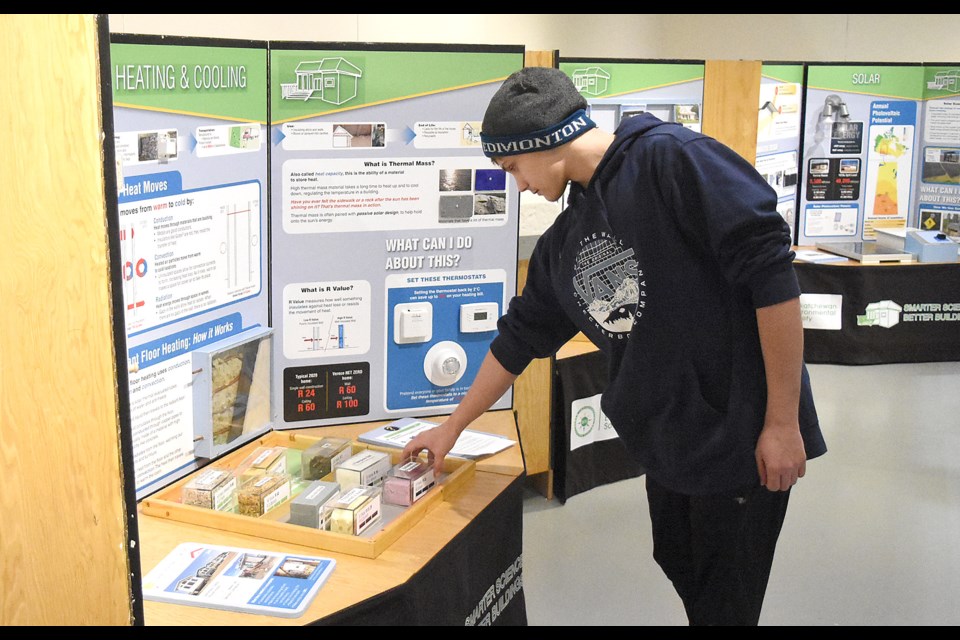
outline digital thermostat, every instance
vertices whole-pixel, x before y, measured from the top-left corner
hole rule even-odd
[[[499,316],[499,305],[495,302],[488,302],[484,303],[474,303],[461,305],[460,310],[460,331],[463,333],[471,333],[491,331],[495,330]]]
[[[431,302],[421,302],[417,303],[397,304],[394,309],[394,341],[398,344],[408,344],[428,342],[432,337],[432,327],[433,321],[432,314],[433,308]]]

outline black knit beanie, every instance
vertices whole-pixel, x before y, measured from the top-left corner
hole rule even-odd
[[[487,108],[481,127],[481,141],[484,154],[491,158],[545,150],[565,144],[597,125],[586,116],[587,102],[567,75],[558,69],[542,67],[527,67],[510,75],[493,96]]]

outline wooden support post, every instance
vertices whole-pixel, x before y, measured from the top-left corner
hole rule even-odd
[[[550,500],[553,496],[553,475],[550,453],[551,440],[550,425],[552,394],[552,361],[548,359],[538,359],[531,363],[516,381],[514,387],[514,407],[516,411],[519,437],[523,448],[526,471],[532,486]],[[555,67],[558,51],[525,51],[525,66]],[[518,263],[517,290],[521,293],[526,280],[528,261],[524,259]]]
[[[758,61],[705,61],[702,132],[725,144],[753,164],[756,159],[758,108],[762,63]]]
[[[0,159],[0,236],[5,244],[0,256],[0,399],[0,458],[4,472],[0,488],[2,583],[0,587],[0,624],[5,626],[124,625],[134,623],[123,476],[121,457],[116,362],[126,362],[126,354],[115,354],[105,190],[100,81],[100,49],[110,43],[98,40],[98,18],[92,15],[14,14],[4,16],[0,55],[6,62],[0,69],[0,108],[5,134]]]

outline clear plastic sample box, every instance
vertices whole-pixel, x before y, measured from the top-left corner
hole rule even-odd
[[[237,466],[236,473],[242,483],[255,477],[270,474],[276,475],[288,473],[287,464],[287,448],[279,446],[271,447],[258,447]]]
[[[291,478],[286,474],[267,474],[247,481],[238,490],[238,512],[242,515],[258,517],[289,500],[291,493]]]
[[[323,509],[326,504],[340,495],[340,487],[339,483],[317,480],[309,484],[290,504],[290,523],[322,530],[328,529],[329,524],[327,520],[328,513]]]
[[[393,464],[389,455],[384,452],[373,450],[364,450],[346,460],[335,468],[335,479],[345,489],[357,486],[368,486],[381,485],[383,481]]]
[[[410,506],[428,492],[436,483],[432,464],[418,458],[410,458],[394,466],[384,481],[383,486],[383,502],[403,506]]]
[[[337,467],[353,455],[351,442],[343,438],[326,437],[301,452],[301,474],[304,480],[318,480],[329,474]]]
[[[237,477],[228,469],[210,468],[200,472],[195,478],[183,486],[181,500],[185,504],[221,511],[234,511],[237,503]]]
[[[211,344],[202,346],[192,351],[195,446],[194,454],[201,458],[214,458],[268,431],[272,426],[271,394],[272,378],[272,328],[249,330]]]
[[[324,509],[326,519],[329,523],[330,532],[352,535],[359,535],[381,520],[381,491],[379,487],[359,486],[346,491],[337,499],[327,503]]]

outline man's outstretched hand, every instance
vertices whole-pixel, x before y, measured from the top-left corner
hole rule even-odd
[[[438,478],[443,468],[443,462],[446,456],[455,444],[460,434],[447,421],[438,426],[424,431],[419,434],[404,447],[401,459],[407,459],[411,457],[417,457],[424,450],[428,450],[428,462],[432,463],[435,474]]]

